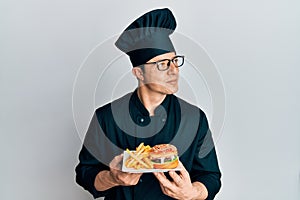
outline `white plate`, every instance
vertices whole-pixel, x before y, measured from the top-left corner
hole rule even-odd
[[[128,152],[124,151],[123,155],[123,159],[122,170],[123,172],[138,173],[144,173],[161,172],[165,172],[173,170],[174,171],[179,171],[180,169],[179,167],[171,169],[149,169],[143,168],[137,169],[131,168],[127,168],[124,164],[127,159],[130,155],[129,156]]]

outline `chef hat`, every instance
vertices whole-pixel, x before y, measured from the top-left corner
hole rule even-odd
[[[128,26],[123,32],[115,43],[116,46],[122,51],[128,55],[133,66],[134,67],[144,64],[152,58],[158,55],[170,52],[175,52],[175,49],[169,37],[169,35],[173,33],[176,27],[176,21],[172,13],[169,9],[165,8],[163,9],[158,9],[148,12],[137,19]]]

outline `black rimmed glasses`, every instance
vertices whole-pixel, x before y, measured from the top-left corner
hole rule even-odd
[[[154,62],[149,62],[144,64],[144,65],[147,64],[154,64],[156,65],[158,70],[161,71],[165,71],[169,69],[171,62],[175,65],[176,68],[181,67],[184,63],[184,56],[180,55],[177,55],[171,59],[164,59]]]

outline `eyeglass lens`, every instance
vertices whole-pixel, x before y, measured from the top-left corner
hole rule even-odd
[[[177,67],[179,67],[183,65],[183,60],[185,59],[181,56],[178,56],[174,57],[174,58],[170,60],[168,59],[157,62],[157,67],[158,65],[159,70],[167,70],[170,66],[171,62]]]

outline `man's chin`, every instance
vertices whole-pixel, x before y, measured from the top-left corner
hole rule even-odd
[[[173,94],[177,92],[178,91],[178,87],[174,88],[166,88],[166,94]]]

